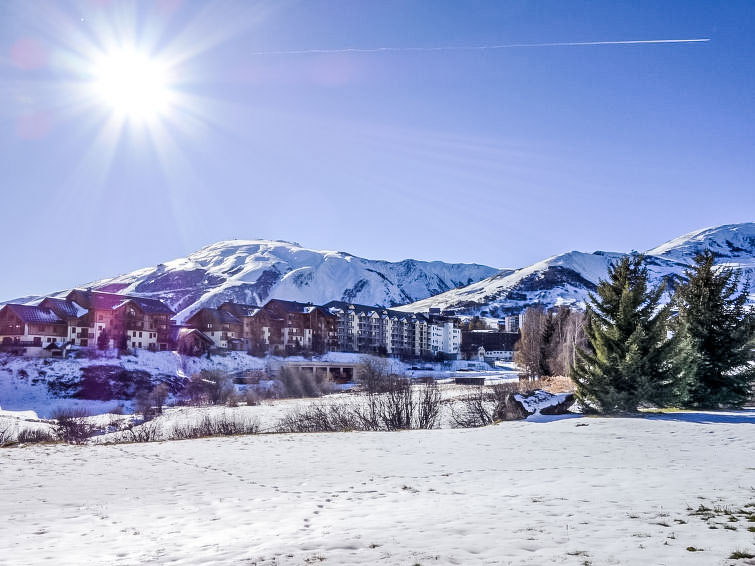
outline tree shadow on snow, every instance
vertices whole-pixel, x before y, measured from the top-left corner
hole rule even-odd
[[[700,424],[755,424],[755,409],[746,409],[734,411],[708,411],[686,412],[662,413],[647,414],[645,418],[656,420],[675,421],[688,422]]]

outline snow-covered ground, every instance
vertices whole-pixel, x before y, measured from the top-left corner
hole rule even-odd
[[[100,357],[93,359],[73,359],[29,358],[0,354],[0,416],[10,416],[24,418],[48,418],[59,409],[82,408],[93,414],[103,414],[121,406],[124,412],[131,412],[131,402],[127,400],[97,401],[65,398],[51,394],[46,384],[51,381],[81,376],[82,368],[94,365],[113,365],[122,367],[127,370],[142,370],[158,377],[188,377],[202,370],[218,370],[238,374],[249,371],[264,371],[268,369],[277,369],[282,363],[306,361],[301,357],[278,358],[274,357],[264,358],[253,357],[243,352],[228,352],[222,355],[214,355],[210,358],[181,356],[173,352],[157,352],[139,351],[137,355]],[[420,363],[415,366],[423,369],[411,370],[412,365],[393,359],[377,359],[387,364],[386,371],[404,374],[413,378],[430,378],[442,380],[448,380],[458,376],[474,376],[484,378],[489,383],[517,380],[517,369],[513,366],[502,369],[493,369],[485,363],[458,361],[442,363]],[[373,357],[354,353],[331,352],[318,359],[335,363],[358,364]],[[458,371],[473,367],[486,368],[473,371]]]
[[[755,536],[745,514],[724,515],[723,508],[754,511],[755,487],[755,411],[712,415],[693,413],[668,414],[650,418],[579,418],[547,422],[511,422],[480,429],[251,436],[109,446],[40,445],[0,450],[0,565],[57,564],[225,564],[290,565],[313,564],[563,564],[688,565],[745,564],[727,559],[736,550],[755,553]],[[719,510],[701,515],[692,514],[701,507]]]

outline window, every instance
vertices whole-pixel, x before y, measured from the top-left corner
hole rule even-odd
[[[132,348],[136,348],[136,342],[132,342]]]
[[[141,339],[142,335],[142,332],[139,332],[139,336]]]
[[[104,316],[103,314],[99,314],[98,317],[98,321],[104,321]]]

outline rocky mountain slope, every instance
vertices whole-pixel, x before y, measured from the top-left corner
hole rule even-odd
[[[528,306],[538,304],[548,307],[564,304],[582,307],[590,291],[594,291],[599,280],[607,277],[607,266],[625,254],[599,251],[593,253],[571,252],[555,256],[513,272],[502,272],[460,289],[456,289],[401,307],[401,310],[420,312],[435,307],[455,310],[460,313],[496,316],[519,312]],[[728,265],[740,273],[743,282],[748,279],[755,281],[755,223],[742,223],[703,229],[679,237],[646,252],[651,278],[656,283],[667,277],[670,288],[683,278],[684,269],[690,264],[695,254],[708,248],[717,254],[719,263]],[[750,294],[750,300],[755,303],[755,294]]]
[[[307,249],[295,243],[261,240],[219,242],[205,247],[186,257],[118,276],[89,283],[81,286],[105,291],[139,295],[163,300],[179,313],[177,318],[180,322],[204,306],[216,306],[228,300],[249,304],[263,304],[270,299],[275,298],[322,304],[335,299],[372,305],[391,306],[408,303],[473,283],[498,272],[495,268],[473,264],[454,264],[408,260],[397,262],[364,259],[344,252]]]

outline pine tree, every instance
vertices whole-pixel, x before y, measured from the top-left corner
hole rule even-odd
[[[590,294],[590,303],[587,307],[586,333],[590,348],[580,351],[573,372],[573,378],[577,385],[577,395],[584,406],[601,412],[634,411],[643,403],[664,405],[674,400],[678,384],[675,375],[674,353],[675,341],[668,337],[670,306],[660,306],[660,301],[666,287],[665,283],[650,288],[643,256],[634,254],[623,258],[608,268],[608,280],[599,282],[595,295]]]
[[[739,292],[739,276],[728,268],[715,268],[715,253],[707,251],[695,256],[693,267],[685,272],[688,281],[678,287],[675,296],[675,304],[679,311],[677,332],[685,337],[691,352],[690,360],[692,367],[687,405],[693,407],[717,408],[723,406],[740,406],[750,398],[755,372],[753,349],[755,345],[755,315],[747,310],[748,284]]]

